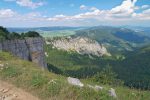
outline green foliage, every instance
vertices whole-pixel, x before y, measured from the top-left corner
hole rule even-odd
[[[104,67],[101,72],[99,72],[94,76],[94,80],[99,83],[113,85],[115,85],[115,83],[117,79],[117,74],[114,72],[113,71],[111,66],[107,65],[105,69]]]
[[[108,27],[106,26],[97,26],[99,27],[94,27],[86,29],[76,31],[75,37],[76,36],[80,36],[87,37],[94,40],[98,41],[98,42],[103,44],[111,53],[115,53],[117,54],[121,52],[122,51],[129,51],[134,50],[135,47],[139,47],[144,44],[146,44],[150,42],[150,38],[143,35],[141,34],[143,33],[137,32],[136,32],[132,30],[125,28]]]
[[[46,38],[49,38],[60,37],[74,35],[75,33],[75,31],[73,30],[62,30],[60,31],[39,31],[40,35],[41,35]]]
[[[22,72],[18,69],[14,67],[9,67],[5,68],[2,72],[2,74],[5,74],[3,75],[9,78],[11,78],[19,76],[21,73]]]
[[[47,90],[49,95],[54,96],[60,95],[58,94],[60,93],[62,88],[63,88],[63,84],[60,82],[58,81],[54,82],[53,81],[49,82],[49,83],[46,90]],[[55,80],[54,79],[54,81],[55,81]]]
[[[31,85],[35,88],[39,88],[39,87],[44,85],[44,84],[48,82],[48,79],[46,78],[42,75],[38,73],[33,73],[32,76]]]
[[[115,69],[118,70],[119,74],[119,76],[117,76],[126,82],[124,83],[128,86],[137,88],[146,89],[150,89],[150,50],[149,48],[150,46],[146,46],[148,47],[145,47],[133,52],[127,52],[126,55],[126,59],[122,60],[121,62],[116,65],[116,66],[119,66]],[[113,64],[114,65],[115,67],[115,64]]]
[[[10,34],[7,29],[1,26],[0,27],[0,40],[10,39],[9,38],[9,34]]]
[[[15,32],[10,33],[6,28],[0,26],[0,41],[5,40],[19,39],[22,39],[26,37],[41,37],[39,33],[32,31],[28,31],[30,32],[20,34]]]
[[[59,74],[63,74],[63,75],[75,77],[80,78],[90,78],[94,76],[97,72],[101,72],[103,68],[109,64],[111,66],[114,73],[118,75],[113,83],[113,85],[122,85],[123,83],[127,86],[143,89],[150,89],[150,51],[149,46],[142,48],[136,51],[123,53],[125,54],[123,55],[116,55],[112,57],[104,57],[100,58],[96,57],[89,58],[89,56],[87,55],[81,55],[77,53],[73,52],[69,52],[61,50],[59,50],[48,45],[46,49],[47,54],[48,52],[47,62],[53,66],[48,70],[52,70],[52,72]],[[111,78],[112,76],[113,75],[109,75],[109,77]]]
[[[97,91],[86,86],[86,84],[89,84],[89,80],[91,85],[92,84],[96,85],[98,83],[94,83],[94,82],[88,79],[84,80],[87,81],[81,80],[85,85],[85,87],[81,88],[67,84],[67,78],[61,75],[57,75],[47,71],[42,71],[40,67],[30,62],[25,61],[15,58],[9,54],[7,53],[1,52],[0,54],[1,59],[1,63],[6,64],[4,63],[8,63],[9,64],[4,66],[9,68],[4,69],[0,71],[0,80],[3,80],[11,83],[20,88],[24,89],[24,90],[29,92],[36,96],[37,96],[42,100],[88,100],[115,100],[115,99],[109,96],[108,91],[112,86],[107,86],[103,85],[104,89],[101,91]],[[121,86],[113,88],[115,89],[117,94],[118,100],[149,100],[150,96],[150,92],[148,91],[144,91],[133,89],[131,89]],[[1,57],[3,55],[5,55],[5,57]]]
[[[16,59],[9,53],[8,53],[0,51],[0,60],[8,60],[12,58]]]
[[[12,33],[8,36],[12,39],[20,39],[21,37],[21,35],[15,32]]]
[[[32,31],[28,31],[30,32],[20,34],[23,36],[21,37],[40,37],[40,34],[38,32]]]
[[[105,61],[103,65],[102,63],[99,61],[104,59],[102,58],[98,58],[90,59],[88,55],[81,55],[75,52],[69,52],[61,50],[58,50],[51,47],[53,46],[47,45],[46,47],[46,51],[50,56],[47,57],[47,62],[49,66],[48,67],[49,71],[54,72],[58,74],[61,74],[69,76],[81,78],[85,78],[89,77],[93,75],[99,71],[104,67],[102,66],[105,65]]]

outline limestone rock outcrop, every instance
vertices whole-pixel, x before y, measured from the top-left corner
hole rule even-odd
[[[48,43],[46,44],[52,44],[54,48],[61,49],[67,51],[75,51],[79,53],[80,54],[86,54],[90,55],[101,56],[105,55],[110,56],[110,55],[107,51],[107,50],[103,45],[98,43],[97,41],[89,39],[90,38],[82,37],[77,37],[75,38],[70,37],[66,38],[54,39],[46,42]]]
[[[1,41],[0,44],[0,51],[10,52],[11,53],[16,56],[17,56],[22,59],[31,61],[38,64],[38,65],[46,68],[47,66],[46,62],[45,61],[44,46],[44,42],[43,38],[39,38],[41,37],[37,38],[28,38],[20,40],[21,39],[13,40],[9,40]]]

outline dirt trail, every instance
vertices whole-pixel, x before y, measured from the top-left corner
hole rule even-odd
[[[6,82],[0,80],[0,100],[40,100],[38,98],[33,96],[29,93],[28,93],[21,89],[17,88],[13,85]]]

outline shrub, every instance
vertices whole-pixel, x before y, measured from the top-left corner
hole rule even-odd
[[[34,31],[30,31],[26,33],[22,33],[21,36],[24,37],[41,37],[39,33]]]
[[[1,26],[0,27],[0,40],[10,39],[9,38],[9,34],[10,34],[7,29]]]
[[[120,85],[124,83],[120,80],[118,79],[117,78],[117,74],[114,72],[113,71],[111,66],[107,65],[106,67],[102,69],[102,71],[97,73],[94,77],[94,80],[97,82],[104,84],[115,85]]]

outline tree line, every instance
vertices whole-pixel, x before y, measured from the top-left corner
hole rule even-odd
[[[23,39],[27,37],[41,37],[39,33],[34,31],[31,31],[23,33],[11,32],[13,33],[10,32],[5,28],[1,26],[0,27],[0,40],[8,40],[19,39]]]

